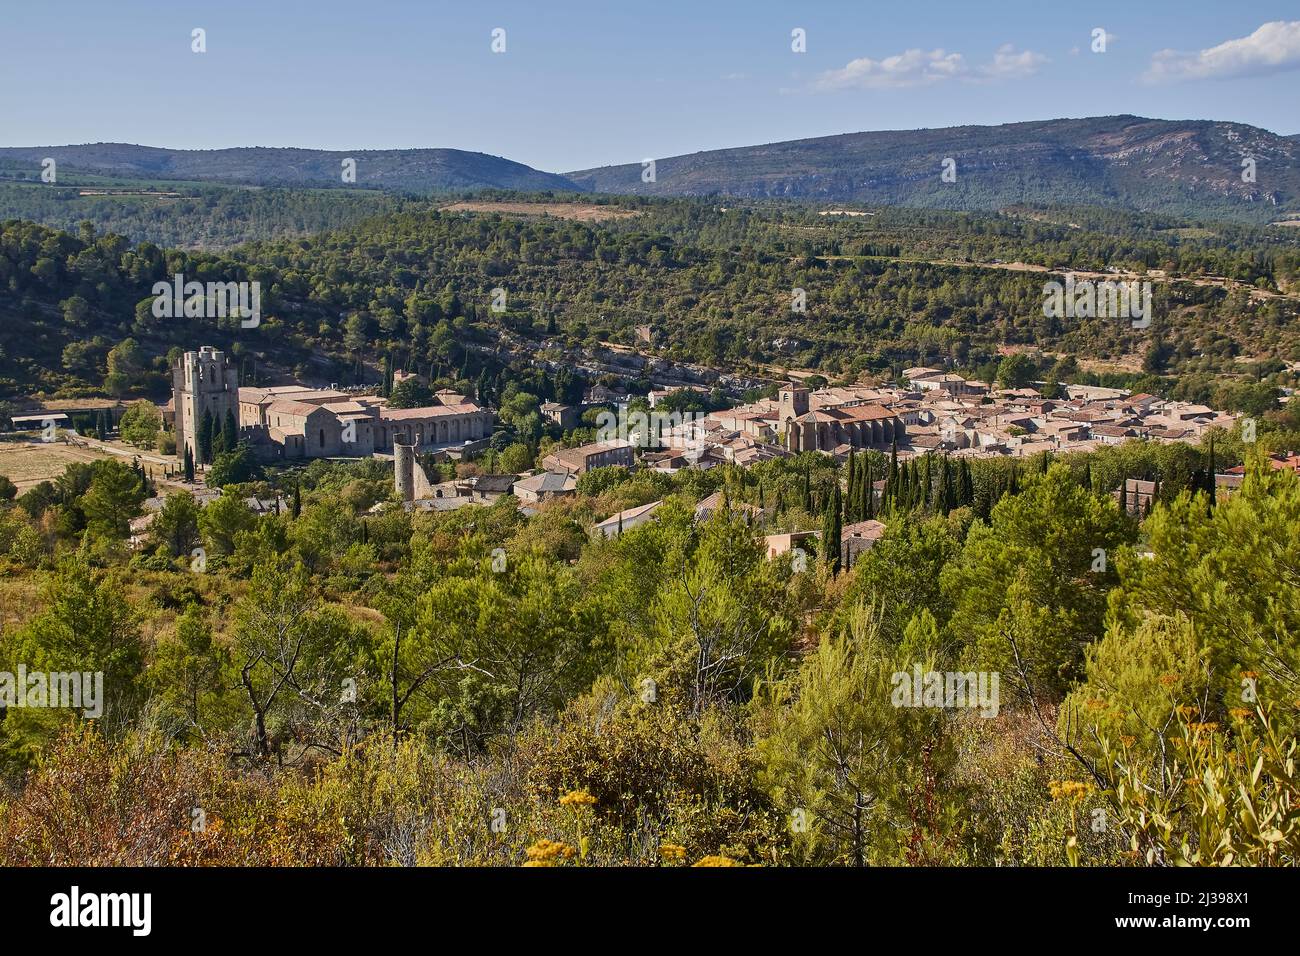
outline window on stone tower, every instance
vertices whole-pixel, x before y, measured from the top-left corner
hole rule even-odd
[[[319,432],[320,447],[323,449],[325,446],[325,431],[322,427]]]

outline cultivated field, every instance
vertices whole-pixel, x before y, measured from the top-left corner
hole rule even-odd
[[[607,205],[584,203],[502,202],[480,201],[462,201],[442,207],[443,212],[471,212],[526,216],[546,216],[588,222],[595,222],[630,218],[639,215],[638,211]]]
[[[44,480],[54,479],[63,473],[67,465],[79,462],[90,462],[111,456],[94,448],[73,446],[58,441],[49,443],[6,437],[0,440],[0,473],[10,478],[16,485],[20,494]]]
[[[46,443],[32,436],[0,435],[0,474],[9,477],[22,493],[44,480],[51,480],[62,475],[68,464],[112,458],[129,463],[138,459],[161,494],[173,489],[195,490],[196,485],[186,485],[179,476],[169,479],[164,477],[165,470],[178,468],[175,460],[154,451],[143,450],[119,441],[101,442],[92,438],[81,438],[76,445],[66,443],[62,440]]]

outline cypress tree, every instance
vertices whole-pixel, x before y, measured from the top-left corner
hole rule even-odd
[[[933,498],[933,488],[931,455],[927,453],[923,459],[920,471],[920,488],[919,505],[924,510],[930,510]]]
[[[813,514],[813,503],[810,479],[809,467],[805,466],[803,477],[803,502],[804,508],[809,514]]]
[[[827,563],[833,576],[839,573],[840,566],[840,543],[842,526],[841,511],[842,504],[840,488],[836,481],[827,500],[823,523],[823,548]]]
[[[295,483],[292,504],[292,516],[295,520],[301,515],[301,498],[300,483]]]
[[[1209,436],[1208,454],[1207,480],[1209,500],[1211,507],[1217,505],[1216,494],[1215,470],[1216,472],[1214,435]]]
[[[214,425],[212,413],[207,409],[200,422],[197,437],[198,452],[197,463],[204,465],[210,464],[213,458],[214,430]]]
[[[185,480],[193,483],[195,475],[195,466],[193,454],[191,448],[186,444],[184,451],[183,465]]]
[[[953,470],[947,455],[942,458],[941,473],[941,484],[942,514],[948,515],[957,505],[957,498]]]
[[[864,477],[861,483],[863,498],[861,502],[859,511],[863,520],[875,518],[875,508],[871,461],[869,456],[864,455]]]
[[[847,466],[846,502],[845,507],[845,519],[850,523],[856,520],[855,514],[857,502],[857,489],[856,485],[857,479],[856,456],[853,450],[850,450]]]
[[[237,448],[238,442],[238,426],[232,409],[227,409],[224,421],[222,427],[222,435],[224,451],[233,451]]]
[[[948,457],[945,453],[940,459],[939,465],[937,489],[935,495],[935,510],[939,513],[946,515],[951,510],[949,504],[949,497],[951,489],[951,481]]]

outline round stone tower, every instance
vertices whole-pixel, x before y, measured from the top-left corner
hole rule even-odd
[[[404,444],[394,441],[395,471],[395,489],[400,499],[407,502],[415,500],[415,450],[413,446]]]

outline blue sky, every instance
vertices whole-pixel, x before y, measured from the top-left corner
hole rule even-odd
[[[0,145],[19,146],[119,141],[188,149],[254,145],[342,149],[445,146],[493,153],[553,171],[834,133],[1128,113],[1158,117],[1233,120],[1288,134],[1300,131],[1300,2],[1051,2],[788,2],[705,0],[470,2],[359,0],[75,0],[11,3],[0,18]],[[191,30],[206,30],[207,53],[191,53]],[[1106,53],[1090,51],[1095,27],[1108,33]],[[491,31],[505,29],[506,53],[491,52]],[[794,28],[806,30],[806,53],[791,51]]]

